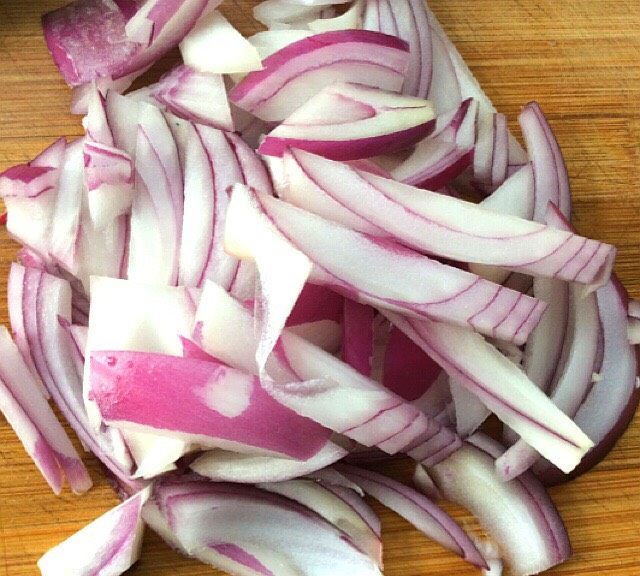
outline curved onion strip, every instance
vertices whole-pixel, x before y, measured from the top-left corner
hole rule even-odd
[[[365,376],[371,377],[374,341],[373,323],[376,311],[371,307],[348,299],[344,299],[344,312],[342,324],[343,333],[342,344],[342,359],[348,364]]]
[[[334,463],[346,456],[348,452],[340,446],[332,442],[327,442],[324,447],[311,458],[305,461],[239,453],[220,450],[207,451],[190,464],[190,468],[199,475],[215,481],[255,484],[261,482],[278,482],[291,479],[310,474]]]
[[[412,524],[425,535],[474,565],[486,568],[486,563],[469,537],[464,531],[449,515],[423,495],[404,485],[380,474],[344,464],[339,464],[334,468],[362,488],[365,492],[378,500],[384,505],[396,512]]]
[[[339,213],[341,223],[373,234],[377,230],[418,251],[464,262],[473,262],[507,267],[513,270],[587,284],[590,291],[608,281],[615,256],[615,247],[578,236],[570,232],[506,215],[497,214],[470,202],[419,189],[357,170],[345,165],[327,160],[300,150],[290,150],[285,161],[285,170],[288,186],[282,193],[283,198],[326,218]],[[362,220],[367,227],[363,230]]]
[[[91,482],[81,460],[63,428],[55,416],[33,377],[23,358],[5,327],[0,327],[0,409],[16,432],[26,450],[54,492],[59,495],[66,474],[74,492],[84,492],[91,486]]]
[[[462,448],[448,459],[429,470],[429,474],[445,498],[463,506],[475,515],[480,523],[497,543],[511,571],[514,576],[525,576],[539,573],[568,559],[572,553],[566,530],[554,505],[544,489],[530,472],[511,482],[503,483],[497,476],[493,460],[501,454],[501,447],[485,436],[478,433],[468,440]]]
[[[260,154],[281,157],[288,147],[298,148],[337,160],[353,160],[373,157],[383,153],[390,154],[409,147],[430,134],[435,126],[432,105],[427,101],[350,83],[336,83],[323,89],[312,97],[269,133],[258,149]]]
[[[589,438],[532,383],[521,370],[478,334],[458,327],[428,320],[420,320],[404,317],[385,310],[380,311],[416,343],[454,379],[477,396],[506,424],[515,430],[532,446],[555,464],[569,471],[576,467],[589,448],[593,445]]]
[[[347,573],[359,576],[379,576],[380,572],[372,560],[357,549],[347,535],[308,508],[282,496],[245,485],[188,481],[177,482],[168,481],[157,485],[155,489],[160,510],[167,520],[165,524],[183,549],[203,561],[233,572],[255,576],[293,575],[310,576],[331,576],[337,573]],[[241,566],[245,569],[239,573],[237,566]],[[220,565],[220,555],[226,562]],[[231,562],[235,569],[228,567]]]
[[[239,257],[256,258],[251,252],[265,248],[265,241],[284,243],[293,251],[313,261],[311,280],[331,287],[359,301],[422,317],[468,326],[501,339],[522,343],[541,315],[544,305],[529,297],[482,280],[459,269],[441,264],[393,242],[369,236],[342,227],[271,197],[236,186],[230,203],[225,240],[226,250]],[[278,295],[279,301],[266,303],[273,307],[281,306],[284,298],[282,290]],[[277,272],[272,269],[265,271],[278,280]],[[362,178],[378,178],[361,172]],[[438,277],[437,286],[431,281]],[[434,195],[442,199],[450,199],[440,195]],[[287,290],[293,289],[288,282]]]
[[[455,435],[379,384],[363,376],[340,360],[285,330],[282,334],[266,366],[266,373],[275,381],[268,390],[282,403],[332,429],[368,446],[379,444],[390,453],[405,451],[411,456],[425,454],[425,459],[434,455],[433,446],[439,445],[442,458],[460,444]],[[198,309],[194,339],[209,353],[220,360],[249,372],[257,373],[256,352],[258,336],[250,337],[254,320],[250,312],[218,286],[209,282],[205,287]],[[304,380],[311,381],[306,384],[295,384]]]
[[[60,544],[51,549],[40,558],[38,566],[43,576],[59,576],[63,574],[100,574],[116,576],[125,572],[138,560],[141,549],[144,526],[141,515],[142,509],[150,494],[150,487],[134,495],[124,502],[101,516]]]
[[[264,120],[280,121],[287,117],[321,89],[336,82],[352,82],[391,91],[400,91],[409,59],[408,47],[402,40],[383,34],[362,30],[345,30],[328,32],[300,40],[285,47],[266,58],[263,62],[264,69],[250,73],[229,92],[231,102]]]
[[[473,99],[466,99],[455,112],[438,116],[434,132],[428,137],[417,145],[413,153],[393,171],[393,178],[408,184],[431,190],[439,190],[448,184],[465,170],[472,163],[476,139],[476,127],[477,105]]]
[[[363,28],[396,36],[406,41],[411,46],[411,56],[408,74],[403,89],[403,93],[419,97],[426,98],[429,93],[432,75],[432,44],[431,31],[424,3],[420,0],[367,0],[365,4],[365,11],[363,17]]]
[[[373,517],[380,524],[373,510],[364,502],[363,498],[352,490],[341,486],[335,486],[316,479],[297,479],[280,482],[264,483],[257,484],[258,488],[283,496],[299,503],[313,511],[344,532],[360,550],[367,554],[378,566],[382,567],[382,544],[379,534],[369,525],[368,520]]]
[[[220,74],[201,73],[185,65],[177,67],[162,77],[154,87],[152,93],[153,97],[175,115],[195,123],[207,125],[216,128],[232,131],[234,128],[223,79]]]

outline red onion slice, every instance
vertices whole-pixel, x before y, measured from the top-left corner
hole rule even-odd
[[[487,564],[469,537],[464,531],[449,515],[423,495],[404,485],[380,474],[344,464],[338,464],[335,468],[349,479],[358,485],[368,494],[378,500],[384,505],[399,514],[427,536],[472,564],[486,569]]]
[[[178,355],[182,356],[182,342],[179,336],[190,334],[196,306],[193,295],[188,289],[163,286],[154,286],[107,278],[93,277],[91,283],[91,308],[87,341],[87,354],[97,351],[120,349]],[[156,436],[127,433],[125,439],[138,466],[136,475],[140,477],[151,477],[174,467],[174,463],[187,449],[184,443],[176,439],[160,438]],[[89,398],[89,364],[86,362],[83,382],[84,400],[93,428],[99,427],[101,419],[96,406]],[[163,310],[163,314],[158,314],[157,310]]]
[[[587,472],[602,460],[609,452],[626,429],[634,415],[640,399],[640,389],[637,384],[637,351],[628,341],[626,325],[628,294],[614,275],[610,282],[596,292],[597,303],[603,338],[601,366],[587,395],[575,414],[575,421],[596,444],[575,470],[567,476],[544,462],[536,466],[535,471],[545,485],[562,483]]]
[[[312,96],[328,85],[338,82],[352,82],[391,91],[399,91],[403,83],[409,57],[407,45],[402,40],[382,34],[361,30],[347,30],[324,33],[297,41],[266,58],[263,62],[264,70],[249,73],[229,94],[230,101],[266,121],[281,121],[289,116]]]
[[[105,422],[120,429],[149,432],[210,448],[216,447],[239,452],[274,454],[304,460],[314,456],[328,441],[329,431],[281,406],[263,390],[257,378],[213,361],[206,361],[145,352],[104,351],[91,353],[90,389]],[[150,378],[154,386],[144,385]],[[296,434],[289,434],[295,428]]]
[[[257,5],[253,9],[253,17],[259,22],[263,24],[269,29],[306,28],[305,24],[320,17],[320,15],[323,10],[323,6],[313,6],[279,0],[266,0]]]
[[[287,326],[292,326],[326,319],[341,322],[343,317],[344,303],[344,298],[326,287],[307,283],[302,290],[287,320]]]
[[[202,124],[216,128],[232,131],[234,128],[223,79],[219,74],[201,73],[185,65],[177,67],[161,78],[152,91],[153,97],[175,115],[195,123]]]
[[[459,440],[448,430],[425,416],[418,410],[376,382],[365,377],[340,360],[285,330],[278,341],[274,352],[267,361],[266,372],[276,382],[267,388],[281,403],[314,420],[365,445],[373,446],[378,443],[391,453],[406,451],[411,455],[425,455],[424,459],[431,457],[434,444],[439,445],[442,458],[457,447]],[[201,298],[196,319],[195,340],[209,353],[228,364],[249,372],[257,373],[256,353],[259,337],[250,338],[254,320],[250,312],[232,298],[221,288],[208,282]]]
[[[411,156],[396,168],[393,172],[394,179],[412,185],[431,190],[440,190],[459,175],[469,166],[473,159],[476,136],[477,105],[473,99],[466,99],[455,112],[438,116],[433,134],[418,144]]]
[[[156,489],[160,503],[160,509],[168,522],[158,524],[171,534],[186,552],[205,562],[231,572],[256,576],[294,575],[309,576],[330,576],[339,573],[349,573],[355,576],[379,576],[380,572],[372,560],[357,549],[346,534],[309,509],[287,498],[248,486],[219,483],[187,482],[180,484],[161,483]]]
[[[315,512],[327,521],[341,530],[350,538],[354,545],[372,559],[382,569],[382,544],[380,536],[368,522],[370,518],[374,518],[378,526],[379,522],[374,512],[364,501],[362,497],[349,488],[333,485],[315,478],[313,479],[297,479],[280,482],[263,483],[257,484],[258,488],[283,496],[297,502]]]
[[[39,388],[21,354],[13,342],[6,328],[2,327],[0,331],[0,350],[2,357],[0,364],[0,409],[16,432],[24,447],[54,492],[60,494],[65,474],[74,492],[83,492],[91,487],[91,481],[81,460],[63,428],[55,416]]]
[[[417,317],[427,317],[473,328],[502,339],[523,343],[545,307],[531,298],[485,281],[456,268],[443,265],[395,243],[349,230],[271,197],[236,186],[229,208],[225,241],[226,249],[238,257],[251,257],[252,252],[264,249],[267,241],[282,243],[299,255],[305,254],[313,262],[312,281],[327,285],[359,301],[407,313]],[[285,298],[281,290],[273,303],[265,302],[279,311]],[[280,277],[274,269],[264,271],[276,282]],[[293,292],[291,282],[285,287]],[[367,179],[376,177],[362,173]],[[507,310],[509,314],[508,320],[504,321]],[[435,195],[439,198],[451,200],[443,196]],[[253,230],[251,237],[246,231]],[[437,285],[432,281],[438,277]]]
[[[338,83],[325,88],[310,99],[268,134],[258,150],[261,154],[281,157],[289,146],[313,152],[337,160],[352,160],[376,156],[382,153],[391,153],[407,148],[431,133],[435,125],[431,104],[427,101],[354,84]]]
[[[324,468],[344,458],[348,453],[344,448],[332,442],[327,442],[313,457],[307,460],[295,460],[288,458],[280,458],[217,450],[206,452],[191,464],[190,468],[200,476],[216,481],[252,484],[262,482],[278,482],[303,476]]]
[[[396,36],[406,41],[411,46],[411,56],[408,74],[403,89],[403,93],[427,99],[431,82],[432,72],[432,46],[431,31],[424,3],[420,0],[367,0],[365,4],[365,10],[363,18],[365,29],[376,31]]]
[[[479,397],[487,407],[505,423],[515,430],[532,446],[555,464],[570,471],[576,466],[592,444],[588,437],[533,384],[521,370],[479,335],[458,327],[432,321],[409,318],[387,311],[382,311],[384,315],[427,353],[457,382]]]
[[[141,516],[142,508],[150,494],[150,489],[146,489],[131,497],[123,503],[102,515],[66,540],[43,555],[38,562],[38,566],[43,576],[57,576],[64,574],[118,576],[128,570],[138,560],[141,550],[144,523]]]
[[[217,74],[226,73],[244,73],[262,69],[262,64],[257,51],[227,20],[220,12],[208,9],[180,43],[180,50],[184,63],[188,66],[201,72]]]
[[[324,217],[340,214],[340,221],[351,227],[374,234],[379,230],[418,251],[460,261],[505,266],[514,270],[584,283],[593,291],[608,280],[615,256],[615,248],[571,233],[510,216],[497,214],[469,202],[418,189],[370,174],[296,150],[291,150],[285,162],[288,189],[283,190],[283,197]]]
[[[535,199],[534,220],[543,221],[549,202],[553,202],[558,207],[565,218],[570,218],[571,212],[571,200],[566,169],[562,155],[554,135],[538,103],[532,102],[525,107],[519,116],[519,120],[534,172],[534,195]]]
[[[26,167],[26,175],[40,174],[36,179],[25,183],[15,179],[15,168],[8,171],[14,171],[14,177],[7,176],[7,170],[0,177],[0,194],[7,210],[7,230],[12,237],[25,246],[38,253],[41,258],[48,258],[51,229],[55,206],[58,184],[64,161],[67,144],[65,138],[60,138],[43,151],[27,165],[18,167],[19,174]]]
[[[543,488],[534,476],[528,472],[513,482],[502,483],[495,471],[494,460],[501,454],[501,447],[487,437],[477,433],[454,455],[429,470],[429,474],[445,498],[463,506],[475,515],[480,523],[500,547],[502,554],[514,576],[525,576],[539,573],[567,560],[572,553],[566,530],[556,508]]]
[[[135,161],[135,184],[136,192],[132,206],[128,269],[127,274],[134,281],[175,285],[178,278],[179,250],[184,206],[183,177],[175,142],[165,119],[157,108],[143,104],[143,110],[139,121]]]

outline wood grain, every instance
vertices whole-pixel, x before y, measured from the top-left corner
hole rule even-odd
[[[632,295],[640,297],[640,11],[638,0],[431,0],[432,7],[499,109],[515,120],[520,106],[533,98],[539,101],[549,116],[564,151],[572,181],[575,204],[575,223],[581,233],[616,244],[620,248],[616,269]],[[67,114],[70,95],[51,62],[41,37],[39,14],[64,4],[65,0],[0,0],[0,169],[29,159],[55,137],[81,134],[80,119]],[[638,417],[606,461],[589,474],[567,486],[552,489],[552,495],[567,524],[575,550],[574,559],[549,574],[640,576],[640,421]],[[57,499],[48,489],[5,421],[0,419],[0,576],[26,576],[38,573],[34,562],[44,552],[117,502],[91,455],[85,457],[96,486],[89,494],[79,498],[67,492]],[[478,573],[421,536],[400,518],[375,506],[383,518],[386,576],[470,575]],[[130,572],[140,576],[209,575],[212,569],[178,556],[150,533],[145,541],[142,561]],[[249,13],[255,1],[226,1],[225,12],[245,34],[256,30]],[[5,278],[16,248],[3,230],[0,234],[0,278]],[[0,281],[0,321],[7,322],[6,281]],[[448,509],[468,527],[474,524],[467,513],[450,505]],[[396,464],[393,473],[407,476],[408,465]],[[158,68],[165,69],[176,55]]]

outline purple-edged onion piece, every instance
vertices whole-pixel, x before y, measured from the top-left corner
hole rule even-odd
[[[349,452],[334,442],[327,442],[320,451],[308,460],[299,460],[226,451],[216,449],[206,452],[195,460],[189,467],[200,476],[216,481],[253,484],[261,482],[278,482],[304,476],[322,469],[344,458]]]
[[[358,301],[412,315],[474,328],[480,332],[517,343],[523,343],[543,312],[545,305],[527,296],[479,278],[462,270],[432,260],[395,242],[348,229],[267,195],[236,186],[229,206],[225,236],[225,249],[238,257],[256,259],[259,269],[261,254],[267,250],[267,243],[282,247],[278,259],[270,252],[263,268],[262,281],[269,277],[273,284],[285,284],[276,295],[263,297],[265,304],[281,313],[285,296],[295,297],[291,281],[284,282],[281,273],[273,266],[286,267],[290,276],[295,262],[304,256],[312,269],[310,278],[313,282],[326,285]],[[357,177],[376,179],[372,174],[354,173]],[[331,163],[336,174],[340,164]],[[452,200],[436,193],[437,199]],[[293,302],[287,305],[287,315]]]
[[[443,462],[429,469],[429,474],[444,498],[461,505],[471,512],[498,545],[513,576],[526,576],[540,573],[567,560],[571,554],[571,548],[566,530],[557,510],[541,484],[530,472],[511,482],[505,483],[499,479],[495,470],[494,461],[502,452],[501,446],[482,434],[476,434],[467,440],[462,448]]]
[[[120,429],[148,432],[211,448],[216,447],[234,451],[284,456],[304,460],[313,457],[328,441],[329,431],[280,405],[265,392],[256,377],[231,368],[219,362],[141,352],[106,351],[91,353],[90,380],[91,393],[106,423]],[[296,434],[289,434],[295,428]]]
[[[334,468],[360,487],[363,491],[403,517],[424,534],[472,564],[484,568],[488,566],[471,539],[459,525],[445,512],[426,497],[413,489],[383,475],[349,465],[339,464]]]
[[[593,444],[574,422],[553,404],[545,394],[530,381],[521,369],[479,335],[459,327],[436,322],[405,317],[383,310],[383,314],[419,346],[448,373],[450,377],[473,393],[506,424],[515,430],[535,449],[557,465],[569,471],[575,468],[587,451]]]
[[[176,115],[192,122],[230,131],[234,128],[222,75],[200,72],[185,65],[177,67],[162,77],[154,87],[152,94],[154,98],[171,112]]]
[[[476,140],[478,104],[472,99],[467,99],[454,111],[438,116],[433,133],[418,144],[412,154],[393,171],[394,179],[412,185],[431,190],[437,190],[447,185],[464,171],[472,163]]]
[[[352,160],[372,157],[384,153],[393,153],[409,147],[426,137],[433,131],[435,124],[433,109],[428,101],[384,91],[356,84],[338,83],[327,87],[311,98],[268,134],[258,150],[260,154],[281,157],[288,147],[298,148],[337,160]]]
[[[246,485],[169,480],[156,485],[154,494],[161,516],[154,523],[186,552],[202,561],[231,573],[254,576],[333,576],[337,573],[358,576],[380,576],[380,572],[375,562],[357,548],[347,534],[308,508],[288,498]]]
[[[402,86],[409,61],[408,47],[405,42],[392,36],[363,30],[345,30],[329,32],[308,37],[293,43],[272,54],[263,61],[264,70],[251,72],[237,85],[232,89],[229,95],[231,102],[260,118],[269,121],[283,121],[311,97],[326,87],[337,82],[351,82],[386,90],[399,92]]]
[[[285,158],[285,170],[288,186],[280,196],[305,209],[354,229],[376,235],[389,236],[418,251],[460,261],[505,267],[516,271],[586,284],[593,290],[605,283],[609,278],[615,257],[615,248],[610,245],[581,237],[572,232],[558,229],[508,215],[498,214],[475,204],[433,192],[418,189],[292,148]]]
[[[143,507],[150,494],[150,487],[134,495],[118,506],[107,512],[43,555],[38,562],[38,566],[43,576],[59,576],[63,574],[78,576],[119,576],[129,569],[138,559],[140,554],[144,529],[144,523],[141,516]]]
[[[24,447],[54,492],[59,495],[66,476],[73,491],[77,493],[86,492],[92,484],[84,465],[64,430],[46,400],[23,358],[5,327],[0,327],[0,410],[16,432]]]

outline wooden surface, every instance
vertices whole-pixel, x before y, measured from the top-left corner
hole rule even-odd
[[[639,0],[432,0],[432,7],[498,108],[514,121],[521,105],[536,98],[547,113],[565,153],[573,187],[576,225],[581,233],[619,246],[616,270],[633,296],[640,297],[640,6]],[[67,114],[70,95],[49,58],[40,31],[39,14],[64,4],[65,0],[0,0],[0,170],[31,158],[55,137],[80,135],[80,119]],[[640,576],[640,418],[636,420],[607,460],[579,481],[550,491],[568,527],[575,551],[574,559],[549,574]],[[90,455],[86,457],[95,485],[89,494],[79,498],[66,491],[58,499],[50,492],[5,421],[0,418],[0,576],[37,575],[36,560],[44,552],[117,502]],[[455,575],[478,574],[464,563],[427,540],[400,519],[376,506],[384,522],[386,576]],[[176,555],[149,532],[145,541],[142,559],[132,572],[140,576],[191,576],[211,574],[211,569]],[[249,11],[254,2],[226,0],[225,12],[245,34],[254,30]],[[0,278],[4,279],[16,249],[3,230],[0,234]],[[0,321],[6,322],[6,280],[0,280]],[[463,511],[448,507],[466,526],[474,524]]]

